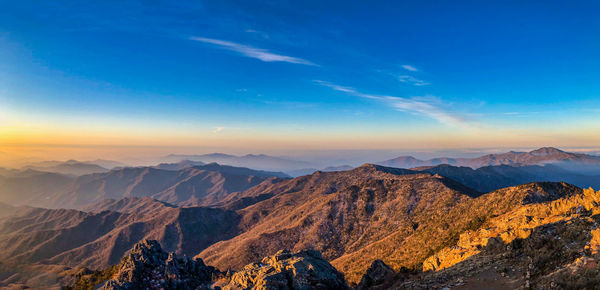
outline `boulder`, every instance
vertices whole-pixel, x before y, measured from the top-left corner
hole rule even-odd
[[[316,251],[308,250],[292,253],[286,250],[281,250],[274,255],[263,259],[260,263],[249,264],[233,275],[227,284],[222,287],[225,289],[348,289],[343,274],[339,272]]]
[[[380,286],[391,279],[395,274],[394,270],[393,270],[382,261],[378,259],[376,261],[375,259],[362,277],[357,289],[371,289],[377,286]]]

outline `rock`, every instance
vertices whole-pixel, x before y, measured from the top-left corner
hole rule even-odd
[[[376,286],[380,286],[391,279],[395,274],[393,270],[382,261],[378,259],[372,262],[370,266],[362,277],[360,282],[357,287],[359,289],[371,289]]]
[[[151,240],[144,240],[134,246],[130,253],[124,257],[118,267],[117,273],[108,281],[104,284],[103,289],[188,289],[205,288],[212,283],[213,276],[221,274],[215,268],[205,265],[201,259],[191,260],[186,258],[182,259],[177,258],[174,253],[167,253],[162,250],[160,245],[157,241]]]
[[[278,251],[274,256],[264,258],[260,263],[255,263],[247,265],[240,271],[233,274],[228,284],[223,286],[224,289],[349,289],[342,274],[335,269],[330,263],[323,259],[320,253],[316,251],[308,250],[292,253],[286,250]]]

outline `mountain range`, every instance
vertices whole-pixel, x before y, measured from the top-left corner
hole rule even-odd
[[[171,154],[162,158],[163,161],[169,163],[176,163],[183,160],[198,161],[206,163],[216,163],[224,165],[253,168],[258,170],[277,171],[281,171],[285,172],[298,169],[309,168],[313,166],[311,163],[302,161],[294,160],[286,158],[271,156],[263,154],[250,154],[239,156],[221,153],[210,153],[212,154],[196,155]]]
[[[109,171],[78,176],[29,169],[0,171],[0,232],[0,286],[41,288],[76,285],[117,289],[147,285],[146,275],[154,275],[163,286],[169,288],[197,285],[242,288],[260,285],[300,285],[310,278],[312,287],[324,283],[359,289],[426,289],[451,287],[482,288],[554,287],[571,288],[591,287],[600,281],[600,231],[596,228],[600,218],[600,192],[579,187],[600,186],[600,176],[572,171],[563,164],[594,164],[594,156],[577,155],[569,160],[556,158],[573,154],[544,148],[515,156],[521,163],[480,166],[476,168],[446,164],[412,167],[408,169],[367,164],[355,168],[345,166],[292,178],[283,173],[186,160],[154,166],[115,168]]]
[[[25,166],[23,169],[31,169],[41,171],[64,174],[69,175],[73,175],[77,176],[81,175],[97,173],[102,173],[110,170],[99,165],[92,163],[85,162],[81,162],[74,160],[69,160],[64,162],[58,161],[50,161],[40,162]]]
[[[425,166],[433,166],[443,164],[470,167],[475,169],[486,166],[504,165],[521,166],[534,165],[551,164],[582,173],[598,172],[600,168],[600,157],[586,154],[566,152],[552,147],[544,147],[528,152],[519,152],[511,151],[506,153],[496,154],[490,154],[474,158],[456,158],[442,157],[425,160],[420,160],[410,156],[403,156],[376,163],[386,166],[404,168],[409,168]]]
[[[425,288],[454,282],[454,276],[436,280],[436,271],[452,271],[468,277],[465,269],[457,267],[474,259],[479,263],[481,241],[463,241],[472,233],[488,235],[486,239],[506,239],[507,243],[537,235],[533,231],[512,232],[510,226],[531,230],[543,224],[565,230],[551,223],[554,219],[585,223],[577,231],[594,233],[593,223],[585,222],[587,215],[594,219],[600,192],[586,191],[565,183],[536,182],[502,189],[483,194],[449,178],[437,174],[366,164],[348,171],[320,172],[292,179],[267,178],[256,186],[228,195],[223,202],[212,207],[180,207],[148,197],[134,197],[101,201],[82,210],[48,209],[5,206],[0,207],[0,276],[3,286],[22,284],[38,286],[44,283],[63,285],[73,282],[69,277],[83,267],[102,270],[118,263],[135,244],[146,239],[156,240],[167,250],[179,255],[194,256],[219,269],[242,274],[247,265],[285,249],[296,252],[308,249],[316,250],[338,270],[343,273],[348,284],[361,286],[367,283],[417,283]],[[544,276],[551,267],[541,265],[548,262],[535,260],[539,272],[530,275],[532,283],[545,283]],[[371,277],[375,267],[390,267],[384,278]],[[552,264],[563,268],[578,257],[570,256]],[[583,249],[586,237],[569,238],[579,246]],[[480,256],[487,257],[492,253],[485,252]],[[119,277],[118,270],[110,276]],[[523,216],[516,220],[504,219]],[[509,263],[497,258],[498,263]]]
[[[220,165],[213,163],[200,166],[186,167],[180,170],[167,170],[150,167],[130,167],[114,169],[108,172],[91,174],[74,177],[55,173],[41,172],[31,170],[15,173],[8,177],[0,176],[0,201],[15,205],[27,205],[52,208],[80,208],[107,199],[117,199],[127,197],[151,197],[180,206],[193,205],[210,205],[224,199],[227,194],[247,189],[269,178],[286,177],[284,173],[263,171]]]

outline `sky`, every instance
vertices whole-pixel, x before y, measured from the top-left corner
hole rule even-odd
[[[164,1],[0,1],[0,161],[18,158],[118,157],[170,153],[216,152],[259,153],[323,150],[471,150],[478,148],[530,148],[548,146],[576,148],[600,148],[600,22],[598,1]]]

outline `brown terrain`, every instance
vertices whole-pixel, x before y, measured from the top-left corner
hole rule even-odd
[[[110,290],[140,287],[147,269],[155,269],[147,275],[158,275],[159,286],[173,289],[187,285],[233,289],[273,286],[294,289],[294,283],[327,289],[350,286],[362,289],[373,288],[424,289],[449,287],[458,289],[540,287],[591,288],[599,282],[600,234],[598,230],[600,193],[561,182],[533,182],[497,189],[503,185],[543,177],[547,166],[490,166],[477,169],[449,166],[400,169],[368,164],[346,171],[318,172],[292,179],[276,177],[270,173],[211,164],[182,169],[128,168],[76,178],[89,180],[91,190],[79,210],[51,209],[4,205],[0,205],[0,286],[23,286],[44,287],[64,285],[103,285]],[[208,178],[214,191],[203,189],[204,207],[200,201],[186,204]],[[105,197],[109,197],[109,186],[129,189],[111,199],[95,198],[101,187]],[[146,247],[159,258],[147,258]],[[167,182],[162,179],[164,171],[172,179]],[[228,180],[241,187],[228,187]],[[142,194],[153,190],[162,194]],[[21,178],[27,178],[28,174],[16,173]],[[106,183],[98,188],[98,179]],[[180,202],[171,204],[169,197]],[[42,173],[30,172],[31,177]]]

